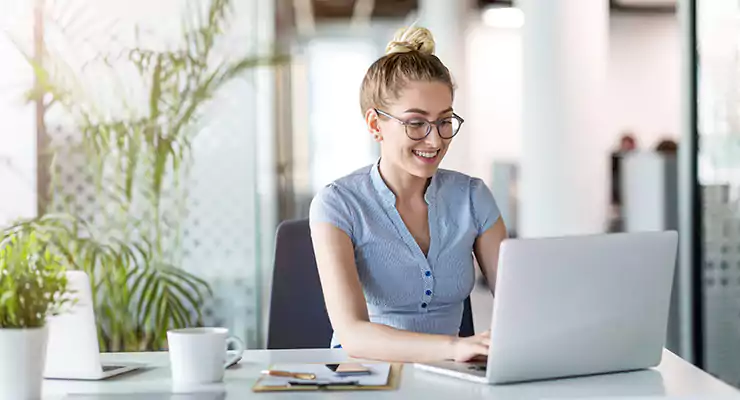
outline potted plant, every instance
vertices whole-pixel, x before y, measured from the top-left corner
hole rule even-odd
[[[36,233],[21,232],[5,234],[0,242],[0,400],[33,399],[40,398],[47,339],[47,330],[45,323],[48,316],[57,314],[70,299],[67,290],[67,283],[64,265],[59,258],[47,249]]]

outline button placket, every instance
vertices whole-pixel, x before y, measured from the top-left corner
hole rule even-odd
[[[430,302],[431,302],[433,293],[432,289],[434,282],[434,278],[430,269],[426,269],[423,274],[423,280],[424,284],[422,296],[422,301],[420,305],[421,309],[428,312]]]
[[[421,309],[428,312],[429,306],[433,300],[434,288],[434,278],[432,270],[432,264],[436,258],[438,250],[437,239],[439,233],[437,227],[436,203],[434,200],[435,190],[434,183],[435,177],[432,182],[425,195],[425,199],[428,205],[428,217],[430,233],[430,245],[429,250],[425,259],[421,266],[423,273],[423,288]]]

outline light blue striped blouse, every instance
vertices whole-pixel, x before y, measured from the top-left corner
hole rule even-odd
[[[395,207],[395,196],[382,179],[377,162],[325,186],[313,199],[310,209],[310,223],[328,222],[345,232],[353,242],[356,265],[366,301],[371,322],[416,332],[454,335],[458,334],[463,312],[463,302],[473,289],[475,278],[472,250],[475,239],[494,224],[501,214],[490,191],[482,180],[456,172],[440,169],[434,176],[425,194],[430,226],[430,248],[426,257],[406,226]],[[341,338],[332,337],[332,346],[341,343]]]

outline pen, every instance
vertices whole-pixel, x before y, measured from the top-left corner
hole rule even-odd
[[[292,378],[306,380],[316,380],[316,375],[312,373],[306,373],[285,371],[275,370],[262,370],[262,374],[271,376]]]

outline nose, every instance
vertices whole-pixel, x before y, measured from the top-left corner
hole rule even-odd
[[[431,147],[436,148],[441,148],[444,141],[439,133],[438,127],[433,124],[431,126],[431,132],[427,135],[425,139],[425,143]]]

